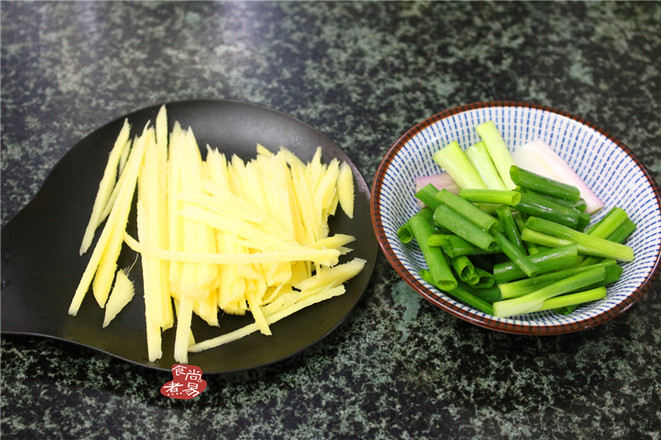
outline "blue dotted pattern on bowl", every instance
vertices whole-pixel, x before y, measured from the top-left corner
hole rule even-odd
[[[625,147],[602,131],[574,117],[544,108],[515,105],[486,105],[450,114],[427,124],[421,123],[401,139],[393,148],[385,171],[376,174],[381,186],[376,208],[382,228],[382,233],[395,256],[412,277],[432,294],[453,310],[479,324],[506,331],[524,332],[532,327],[532,333],[560,333],[563,327],[568,326],[566,331],[575,331],[601,323],[603,317],[619,307],[618,315],[632,304],[631,298],[658,268],[661,251],[661,216],[658,189],[644,168]],[[620,280],[609,287],[606,299],[577,308],[571,315],[559,315],[552,311],[539,312],[510,318],[497,318],[487,315],[457,301],[422,280],[418,275],[420,269],[426,267],[423,257],[415,243],[404,245],[397,239],[397,229],[418,210],[414,196],[414,180],[416,176],[437,174],[443,170],[432,160],[433,153],[455,139],[464,149],[480,140],[475,130],[476,125],[489,120],[493,120],[511,151],[528,142],[541,138],[568,163],[604,203],[606,208],[593,217],[596,222],[610,207],[618,206],[624,209],[638,227],[626,243],[634,249],[635,261],[623,265],[624,271]]]

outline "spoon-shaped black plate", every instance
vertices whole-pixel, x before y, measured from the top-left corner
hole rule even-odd
[[[77,316],[73,318],[67,314],[70,301],[91,253],[79,257],[78,250],[108,154],[125,118],[131,122],[134,134],[140,132],[148,121],[154,121],[160,106],[152,106],[124,116],[96,130],[73,147],[54,168],[33,200],[2,229],[2,254],[1,333],[38,335],[64,340],[90,347],[125,360],[156,369],[169,370],[173,364],[174,327],[163,333],[163,356],[157,363],[150,363],[147,358],[140,264],[134,266],[130,275],[136,286],[136,296],[106,329],[102,328],[103,310],[98,307],[90,291],[87,295]],[[227,345],[203,352],[190,354],[188,363],[200,366],[205,373],[228,373],[264,366],[287,358],[320,340],[340,324],[359,300],[369,281],[376,260],[377,246],[369,215],[369,189],[356,167],[338,145],[311,127],[287,115],[255,105],[228,101],[187,101],[166,104],[170,126],[177,120],[185,128],[191,126],[202,150],[208,145],[247,160],[255,156],[257,142],[272,150],[284,145],[304,160],[310,160],[317,146],[322,146],[324,163],[337,158],[350,164],[353,170],[356,188],[355,214],[352,220],[339,210],[330,222],[331,232],[353,234],[357,239],[350,246],[355,250],[346,257],[359,257],[368,261],[362,273],[347,283],[345,294],[303,310],[272,326],[273,336],[254,334]],[[253,322],[250,317],[220,316],[220,328],[211,327],[197,318],[193,321],[193,330],[198,342]],[[130,267],[137,257],[129,250],[123,250],[119,260],[120,267]]]

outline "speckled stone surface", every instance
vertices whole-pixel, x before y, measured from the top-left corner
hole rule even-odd
[[[414,3],[254,2],[247,3],[1,2],[2,217],[3,225],[33,197],[45,177],[66,151],[90,131],[130,111],[167,101],[202,98],[249,101],[282,111],[310,124],[343,146],[370,183],[384,153],[410,126],[439,111],[469,102],[506,99],[528,101],[568,111],[601,126],[627,144],[661,182],[661,4],[653,2]],[[300,355],[273,366],[228,377],[207,376],[208,389],[194,400],[178,401],[161,396],[158,389],[171,377],[57,340],[2,335],[1,438],[53,438],[404,439],[661,439],[661,287],[658,281],[642,300],[622,316],[593,330],[559,337],[537,338],[506,335],[475,327],[432,307],[403,283],[380,255],[371,283],[356,310],[338,330]]]

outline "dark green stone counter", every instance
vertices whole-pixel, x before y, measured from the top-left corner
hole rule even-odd
[[[191,99],[227,99],[252,102],[284,112],[312,125],[342,146],[370,183],[384,153],[410,126],[435,113],[462,104],[491,100],[528,101],[574,113],[616,135],[647,165],[657,182],[661,181],[661,4],[652,2],[415,3],[379,2],[251,2],[247,3],[1,2],[2,220],[4,226],[35,194],[45,177],[67,150],[94,129],[126,113],[163,102]],[[357,307],[339,329],[303,353],[278,364],[229,377],[207,376],[208,390],[191,401],[171,400],[158,392],[170,375],[132,365],[92,350],[59,341],[25,336],[2,335],[1,438],[49,439],[53,438],[404,439],[440,438],[455,439],[661,439],[661,285],[658,280],[643,299],[619,318],[586,332],[540,338],[507,335],[475,327],[435,308],[405,286],[380,254],[371,283]]]

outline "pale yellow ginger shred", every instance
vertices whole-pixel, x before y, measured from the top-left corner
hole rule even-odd
[[[116,184],[117,175],[124,152],[128,153],[130,143],[129,138],[131,125],[125,120],[119,134],[111,151],[96,195],[88,225],[87,225],[79,251],[80,255],[84,254],[92,244],[94,233],[103,220],[102,215]]]
[[[107,327],[110,323],[129,302],[133,297],[135,293],[134,283],[128,278],[128,271],[119,269],[117,272],[113,288],[106,304],[104,317],[103,328]]]
[[[296,303],[290,306],[265,317],[268,324],[272,324],[316,303],[341,295],[345,292],[344,286],[338,286],[329,288],[318,294]],[[255,332],[259,331],[259,326],[255,323],[253,323],[234,331],[205,341],[199,342],[189,347],[189,352],[199,352],[213,348],[238,340]]]

